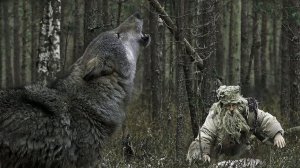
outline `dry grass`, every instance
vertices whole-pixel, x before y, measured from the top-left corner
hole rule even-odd
[[[132,144],[135,154],[130,159],[126,161],[122,147],[122,128],[117,132],[109,143],[110,148],[105,148],[103,153],[104,163],[103,167],[113,168],[117,167],[122,168],[151,168],[179,168],[188,167],[188,163],[185,159],[186,154],[189,144],[193,139],[191,129],[189,126],[189,118],[187,118],[186,130],[190,131],[185,132],[184,139],[186,146],[184,147],[186,150],[182,158],[176,158],[175,152],[175,137],[176,119],[174,109],[167,112],[171,118],[164,123],[162,127],[157,125],[150,121],[150,117],[149,112],[144,109],[137,101],[129,108],[129,112],[127,113],[126,128],[125,132],[130,134]],[[287,146],[283,149],[277,149],[274,147],[265,145],[257,141],[253,144],[255,148],[249,157],[256,159],[261,159],[264,163],[263,167],[274,168],[295,168],[300,167],[300,142],[293,137],[287,137]],[[209,165],[197,162],[190,167],[207,167]],[[275,105],[277,103],[272,102],[275,104],[264,107],[267,109],[270,108],[277,113]]]

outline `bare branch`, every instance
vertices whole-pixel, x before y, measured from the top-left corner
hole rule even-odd
[[[170,31],[174,36],[176,40],[179,40],[178,37],[177,35],[176,37],[177,27],[172,20],[168,15],[166,12],[157,0],[149,0],[150,4],[155,8],[158,13],[158,14],[162,20],[164,20],[165,23]],[[192,58],[196,63],[197,61],[197,65],[201,70],[203,67],[203,61],[196,51],[195,50],[187,40],[185,37],[183,40],[185,44],[187,52]]]

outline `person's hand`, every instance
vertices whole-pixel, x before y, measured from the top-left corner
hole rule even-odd
[[[281,133],[277,133],[274,138],[274,146],[278,146],[276,147],[281,148],[285,147],[286,143],[285,144],[285,139],[283,137]]]
[[[192,142],[189,147],[186,160],[190,161],[189,162],[189,165],[191,165],[194,160],[197,161],[197,160],[201,160],[201,153],[200,142],[197,140],[196,140]]]
[[[203,161],[206,162],[210,163],[210,156],[206,154],[204,154],[203,157]]]

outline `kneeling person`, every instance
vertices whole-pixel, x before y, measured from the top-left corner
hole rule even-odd
[[[276,147],[282,148],[286,145],[283,136],[284,131],[280,124],[274,116],[257,108],[257,103],[255,99],[251,98],[246,99],[240,95],[240,86],[221,86],[217,91],[217,96],[219,101],[213,104],[203,125],[200,129],[198,137],[191,144],[188,153],[187,158],[190,162],[194,159],[198,158],[206,162],[210,162],[211,158],[221,160],[228,158],[238,158],[250,150],[250,136],[253,134],[260,140],[264,142],[272,142]]]

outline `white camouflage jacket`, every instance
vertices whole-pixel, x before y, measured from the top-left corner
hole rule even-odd
[[[244,99],[243,102],[244,103],[245,113],[249,113],[243,115],[251,129],[250,132],[256,136],[260,140],[264,142],[267,141],[273,141],[274,136],[279,132],[283,134],[284,132],[280,124],[274,116],[257,108],[257,104],[254,98],[247,99],[249,100]],[[201,139],[201,146],[203,154],[211,155],[213,148],[219,145],[222,145],[226,148],[226,142],[222,142],[222,144],[220,144],[220,136],[219,132],[220,128],[219,124],[217,120],[221,111],[221,103],[216,101],[212,106],[206,119],[205,122],[201,128],[198,137],[195,139],[197,140]],[[247,137],[242,137],[247,140],[242,141],[242,143],[250,143],[250,135],[245,136]],[[240,145],[242,144],[237,144]]]

